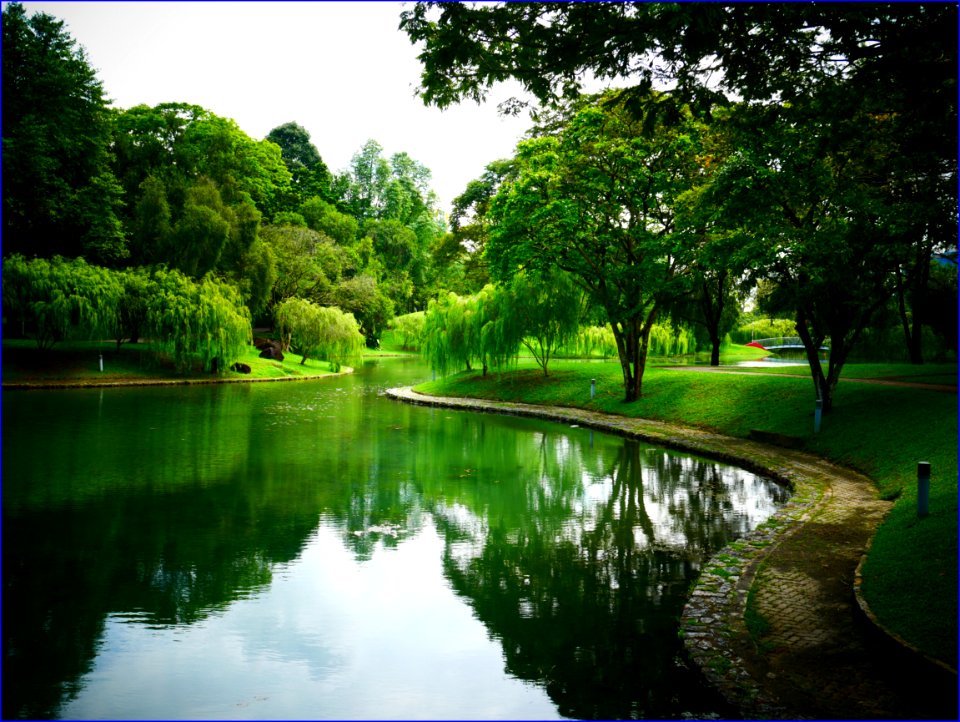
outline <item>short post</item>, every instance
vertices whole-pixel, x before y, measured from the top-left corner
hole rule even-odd
[[[930,477],[930,462],[919,462],[917,468],[918,487],[917,492],[917,516],[922,518],[929,514],[928,508]]]
[[[99,371],[102,372],[103,370],[103,356],[102,351],[99,355]]]
[[[814,427],[814,432],[819,433],[821,425],[821,420],[823,403],[822,398],[817,397],[816,402],[815,408]]]
[[[592,379],[591,380],[591,400],[595,398],[596,390],[596,379],[594,378]]]

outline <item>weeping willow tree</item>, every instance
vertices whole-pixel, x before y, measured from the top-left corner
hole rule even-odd
[[[424,317],[423,342],[422,352],[434,370],[445,376],[451,371],[472,370],[475,363],[480,363],[485,376],[490,366],[503,367],[516,357],[522,334],[518,316],[514,312],[508,296],[503,289],[488,285],[475,294],[463,298],[451,292],[430,302]]]
[[[71,336],[101,337],[111,332],[123,291],[119,275],[107,269],[87,264],[82,257],[66,260],[58,256],[51,259],[39,258],[28,260],[16,253],[3,261],[3,298],[4,314],[20,326],[19,331],[25,336],[32,335],[39,349],[49,349],[56,343]]]
[[[583,295],[567,273],[559,272],[535,272],[523,270],[514,275],[506,289],[510,317],[517,320],[520,339],[542,369],[544,377],[549,375],[548,367],[551,359],[558,349],[576,336],[580,321]]]
[[[227,282],[209,275],[198,281],[192,280],[179,271],[157,268],[151,274],[151,292],[146,304],[146,333],[153,339],[159,350],[170,354],[178,370],[185,370],[194,363],[221,372],[244,353],[252,340],[252,334],[250,314],[236,288]]]
[[[468,327],[469,311],[469,300],[451,292],[430,301],[424,319],[424,340],[422,352],[429,362],[433,370],[445,377],[451,370],[472,369],[472,362],[478,358],[475,348],[471,347],[472,336]]]
[[[696,351],[696,346],[694,335],[686,326],[674,326],[668,323],[655,323],[651,328],[649,344],[649,354],[653,356],[681,356]]]
[[[581,326],[575,338],[575,349],[578,356],[588,358],[598,352],[605,359],[616,356],[618,351],[612,329],[608,326]]]
[[[389,324],[390,328],[394,331],[399,339],[401,345],[404,349],[419,350],[422,342],[424,326],[425,312],[418,311],[395,317]]]
[[[286,300],[275,309],[275,317],[284,347],[302,355],[301,364],[305,363],[308,357],[327,359],[333,371],[338,371],[344,362],[361,354],[364,346],[364,338],[352,313],[346,313],[335,307],[326,307],[295,297]]]
[[[476,322],[479,328],[479,351],[483,366],[483,374],[486,375],[491,365],[499,369],[507,367],[511,362],[516,360],[523,334],[523,318],[517,314],[510,294],[503,288],[488,284],[474,296],[477,311]]]

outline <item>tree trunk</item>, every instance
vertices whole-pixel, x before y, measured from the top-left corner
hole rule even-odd
[[[624,402],[630,403],[640,399],[642,395],[642,381],[649,342],[649,337],[656,315],[655,309],[647,315],[646,320],[639,318],[633,318],[622,324],[610,323],[617,345],[619,358],[623,375],[624,393]]]
[[[822,401],[822,412],[827,414],[832,407],[832,389],[828,383],[820,362],[819,351],[824,339],[822,336],[814,338],[808,329],[805,315],[801,310],[797,310],[795,328],[803,344],[815,390],[815,400]],[[837,385],[835,379],[833,386]]]
[[[715,305],[710,292],[710,287],[705,279],[702,285],[702,298],[701,309],[709,336],[712,344],[710,366],[719,366],[719,361],[721,341],[720,334],[720,326],[724,308],[724,300],[723,289],[727,273],[722,271],[717,280],[717,297]]]
[[[720,365],[720,356],[721,340],[718,334],[711,332],[711,344],[712,344],[710,365],[716,367]]]
[[[899,265],[896,270],[896,286],[898,306],[898,311],[911,363],[915,365],[920,365],[924,363],[922,352],[922,327],[917,300],[918,294],[914,291],[912,309],[913,314],[912,324],[907,314],[906,307],[906,289],[904,288],[902,271]]]
[[[635,378],[633,361],[636,356],[636,337],[630,328],[625,332],[619,324],[611,323],[612,328],[618,351],[618,357],[620,362],[623,380],[624,400],[627,404],[638,399],[638,385]]]

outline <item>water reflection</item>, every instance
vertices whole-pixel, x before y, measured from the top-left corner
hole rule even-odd
[[[474,518],[461,506],[434,509],[445,528],[444,566],[457,591],[470,601],[482,621],[502,642],[510,673],[543,683],[563,716],[608,719],[672,716],[711,701],[676,698],[690,678],[674,662],[676,625],[689,583],[706,554],[769,515],[775,500],[762,493],[763,482],[747,473],[695,459],[675,457],[633,441],[621,441],[614,458],[585,469],[582,484],[565,485],[550,463],[558,456],[545,452],[533,476],[539,480],[527,486],[538,503],[538,515],[517,526],[488,506],[483,518]]]
[[[415,371],[377,368],[376,375],[312,384],[3,394],[4,717],[173,717],[234,715],[237,689],[253,689],[249,670],[256,659],[256,684],[268,692],[236,702],[258,717],[371,717],[377,704],[386,717],[487,714],[510,718],[546,713],[532,701],[544,688],[561,715],[580,717],[674,716],[713,704],[691,692],[692,679],[676,664],[676,622],[685,593],[704,557],[766,518],[782,500],[782,491],[750,474],[613,437],[524,419],[409,407],[382,399],[376,393]],[[383,670],[372,649],[379,643],[417,669]],[[166,696],[130,693],[146,681],[166,689]],[[122,692],[116,680],[134,669],[146,670]],[[231,663],[224,644],[235,639],[244,662]],[[484,697],[505,703],[497,709],[476,707],[480,687]],[[292,677],[290,665],[303,662],[311,672]],[[502,661],[491,664],[491,638]],[[431,633],[430,618],[445,622]],[[476,619],[487,632],[476,637]]]

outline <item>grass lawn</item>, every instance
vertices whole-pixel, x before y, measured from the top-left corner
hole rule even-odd
[[[514,370],[482,377],[479,372],[467,372],[417,386],[424,393],[575,407],[681,423],[744,438],[754,429],[795,436],[803,448],[864,473],[874,479],[882,497],[896,500],[893,510],[877,534],[865,568],[863,593],[882,623],[929,654],[956,666],[957,620],[957,395],[931,390],[849,382],[838,385],[832,412],[823,418],[820,434],[813,433],[813,387],[802,366],[776,376],[671,369],[649,365],[643,379],[643,398],[632,404],[623,403],[621,370],[616,362],[555,361],[547,378],[531,362],[521,359]],[[843,378],[911,377],[956,379],[956,366],[856,365]],[[922,520],[916,517],[916,462],[931,462],[930,515]],[[596,379],[596,399],[590,399],[590,379]]]
[[[50,351],[39,351],[33,341],[3,340],[2,378],[4,383],[46,383],[69,382],[73,383],[134,382],[147,380],[188,381],[210,381],[214,376],[206,370],[195,368],[186,372],[178,372],[170,362],[156,360],[148,343],[124,344],[118,350],[114,342],[82,342],[74,341],[58,344]],[[218,379],[225,380],[256,379],[324,376],[332,373],[328,361],[309,359],[301,366],[302,356],[287,352],[283,362],[259,358],[259,353],[252,345],[249,350],[239,361],[250,366],[251,374],[244,374],[227,369],[221,372]],[[103,371],[100,371],[100,354],[103,358]]]

